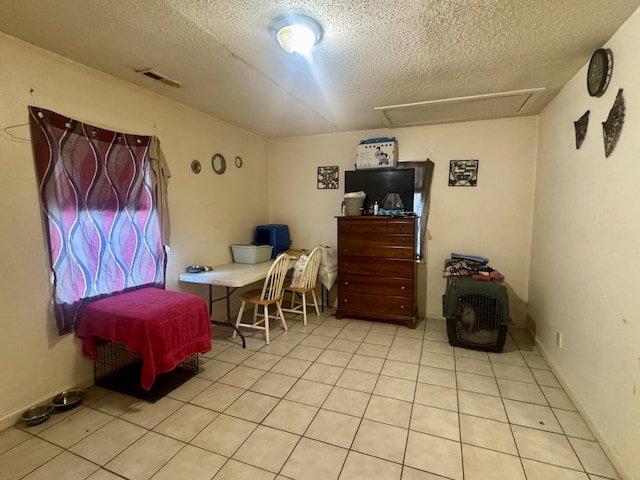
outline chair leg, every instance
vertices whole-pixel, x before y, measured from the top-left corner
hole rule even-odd
[[[286,332],[288,329],[285,318],[283,312],[281,308],[281,303],[279,302],[277,303],[276,304],[277,310],[283,327]]]
[[[236,329],[238,328],[239,324],[241,321],[246,303],[245,301],[242,301],[241,304],[238,314],[235,326],[236,326]],[[232,335],[232,339],[236,337],[237,333],[235,329]]]
[[[266,342],[267,346],[270,342],[269,331],[269,320],[268,305],[264,305],[264,322],[265,332]]]
[[[302,298],[302,307],[303,319],[303,323],[306,327],[307,323],[307,313],[306,296],[306,292],[304,292],[301,294]]]
[[[314,303],[315,310],[318,317],[320,316],[317,299],[315,292],[315,290],[311,290],[312,295]]]

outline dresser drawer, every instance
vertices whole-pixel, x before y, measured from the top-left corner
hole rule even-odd
[[[415,227],[416,223],[413,219],[408,220],[396,219],[388,219],[387,226],[387,233],[404,233],[409,234],[413,236],[415,231]]]
[[[349,235],[355,233],[364,233],[368,234],[383,233],[387,233],[388,219],[383,217],[359,217],[355,218],[340,218],[338,224],[338,235]]]
[[[350,236],[340,237],[338,241],[338,255],[361,256],[381,258],[390,258],[413,259],[415,255],[414,237],[410,235],[401,235],[383,234],[373,235],[355,234]]]
[[[374,260],[366,257],[340,256],[338,263],[338,274],[349,274],[411,278],[415,277],[416,262],[412,259],[408,260],[393,258],[379,258]]]
[[[405,233],[413,235],[415,231],[415,227],[416,223],[415,218],[404,218],[377,216],[375,217],[370,217],[340,218],[338,225],[338,234],[367,233],[365,234],[380,233]]]
[[[378,295],[354,292],[348,292],[338,296],[338,308],[344,316],[352,315],[359,316],[370,316],[374,318],[393,318],[410,317],[414,315],[413,297],[407,297]]]
[[[340,297],[342,293],[346,294],[351,292],[362,293],[368,293],[376,295],[384,295],[413,297],[414,283],[412,278],[400,278],[383,276],[379,277],[354,275],[340,275],[338,279],[338,296]]]

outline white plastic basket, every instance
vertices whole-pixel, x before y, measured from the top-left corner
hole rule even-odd
[[[231,245],[234,263],[253,264],[261,263],[270,259],[273,248],[274,247],[270,245]]]

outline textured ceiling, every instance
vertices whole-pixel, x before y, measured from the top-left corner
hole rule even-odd
[[[640,0],[423,0],[108,0],[1,0],[0,5],[0,31],[16,37],[135,84],[233,124],[268,137],[274,137],[456,121],[538,113],[637,8]],[[325,35],[309,60],[283,52],[269,33],[269,24],[276,16],[289,11],[306,13],[320,21]],[[182,84],[178,89],[135,72],[148,68]],[[523,103],[498,94],[540,88]],[[440,102],[445,99],[495,95],[496,101]],[[417,111],[378,108],[419,103]]]

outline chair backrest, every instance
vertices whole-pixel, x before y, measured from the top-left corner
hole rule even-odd
[[[321,247],[316,247],[309,255],[302,272],[297,287],[306,289],[315,287],[322,256]]]
[[[276,301],[283,296],[283,289],[285,278],[291,262],[289,255],[285,253],[278,256],[269,270],[265,279],[261,295],[261,299],[264,301]]]

